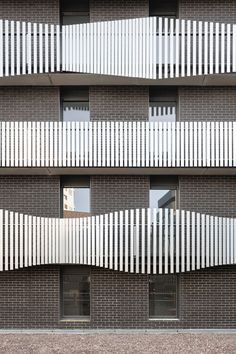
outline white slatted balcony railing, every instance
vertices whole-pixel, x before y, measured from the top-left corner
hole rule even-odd
[[[29,23],[16,21],[0,20],[0,77],[31,74],[62,72],[97,74],[134,78],[155,79],[186,77],[200,75],[206,75],[230,73],[236,72],[236,25],[197,21],[150,17],[144,18],[62,26],[45,24]]]
[[[133,273],[154,274],[187,272],[215,266],[236,264],[236,219],[212,216],[183,210],[163,209],[137,209],[115,212],[103,215],[93,216],[77,219],[65,219],[37,217],[0,209],[0,271],[5,271],[32,266],[50,264],[77,264],[90,265]]]
[[[86,168],[94,167],[99,168],[129,168],[152,168],[156,167],[163,168],[197,168],[210,167],[215,168],[219,167],[224,168],[236,167],[236,122],[179,122],[175,123],[139,122],[0,122],[0,172],[12,168],[60,168],[71,168],[75,167]]]

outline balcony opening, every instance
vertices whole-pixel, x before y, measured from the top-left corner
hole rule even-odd
[[[150,88],[149,95],[149,122],[176,122],[177,120],[178,92],[177,88],[168,88],[170,87],[163,88],[157,87],[159,88]]]
[[[62,120],[66,122],[76,121],[79,122],[89,122],[90,120],[89,94],[89,88],[61,88],[61,110]]]
[[[160,17],[177,18],[178,14],[178,0],[150,0],[149,3],[149,15],[152,16]]]
[[[62,216],[65,218],[78,218],[83,217],[90,216],[90,177],[85,177],[70,176],[66,177],[62,177],[61,181],[62,196],[61,198],[62,202],[61,209]]]
[[[63,25],[69,25],[78,24],[89,23],[90,21],[90,14],[89,16],[90,9],[89,4],[89,0],[82,0],[78,1],[74,0],[61,0],[60,3],[61,23]]]

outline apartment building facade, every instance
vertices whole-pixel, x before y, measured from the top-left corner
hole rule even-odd
[[[236,176],[236,118],[236,1],[136,0],[80,0],[20,1],[0,1],[0,147],[1,151],[0,186],[0,328],[131,328],[147,329],[236,328]]]

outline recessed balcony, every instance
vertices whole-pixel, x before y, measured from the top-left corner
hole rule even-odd
[[[0,174],[53,174],[57,175],[70,174],[166,174],[222,174],[226,175],[235,174],[236,168],[236,122],[104,122],[0,122]]]
[[[201,85],[235,85],[236,59],[236,25],[197,21],[150,17],[146,18],[61,26],[46,24],[28,23],[16,21],[0,20],[0,69],[1,85],[7,84],[36,85],[65,85],[78,84],[78,79],[80,85],[110,84],[133,84],[156,85],[167,84],[180,85],[184,84]]]
[[[5,271],[38,265],[57,264],[77,264],[90,265],[112,269],[118,271],[147,274],[175,273],[193,271],[204,268],[222,265],[231,265],[236,264],[236,219],[212,216],[183,210],[163,209],[136,209],[115,212],[103,215],[91,216],[80,218],[62,219],[38,217],[4,210],[0,210],[0,271]]]

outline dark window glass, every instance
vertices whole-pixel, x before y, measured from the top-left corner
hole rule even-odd
[[[150,88],[149,99],[149,121],[166,122],[175,122],[177,119],[177,102],[178,98],[177,89],[173,88],[168,88],[162,87],[164,88]]]
[[[154,275],[149,277],[149,318],[177,318],[177,275]]]
[[[90,315],[90,271],[84,271],[76,270],[76,268],[71,267],[66,270],[62,270],[61,280],[62,296],[62,317],[65,318],[69,317],[70,318],[78,317],[81,318],[88,318]]]
[[[149,204],[150,208],[163,208],[176,209],[177,201],[178,179],[174,178],[169,178],[168,176],[166,177],[153,177],[152,176],[150,185]]]
[[[89,0],[78,0],[80,1],[72,0],[61,0],[61,21],[62,25],[80,24],[85,23],[89,23],[90,19],[89,18]]]
[[[149,10],[150,16],[176,18],[178,13],[178,0],[149,0]]]
[[[85,122],[90,120],[89,99],[89,90],[86,88],[82,88],[68,89],[66,88],[61,90],[62,113],[62,117],[63,121],[80,121]]]

